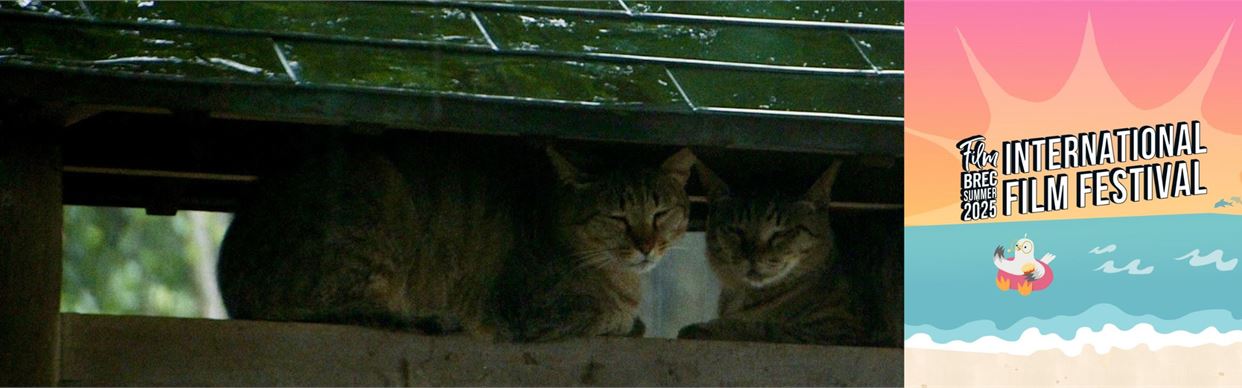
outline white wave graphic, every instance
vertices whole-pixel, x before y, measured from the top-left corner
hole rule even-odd
[[[1115,251],[1117,247],[1116,244],[1109,244],[1109,245],[1102,247],[1096,246],[1087,253],[1097,254],[1101,254],[1108,253]]]
[[[1126,265],[1120,268],[1116,267],[1113,260],[1107,261],[1093,271],[1102,271],[1110,274],[1122,272],[1132,275],[1144,275],[1151,274],[1154,270],[1154,265],[1150,265],[1144,268],[1139,269],[1140,259],[1134,259]]]
[[[1214,327],[1209,327],[1197,334],[1182,330],[1166,333],[1160,333],[1149,323],[1140,323],[1128,330],[1122,330],[1112,324],[1106,324],[1098,331],[1093,331],[1086,327],[1079,328],[1072,339],[1067,340],[1056,334],[1042,334],[1039,329],[1033,327],[1025,330],[1017,340],[1007,341],[994,336],[985,336],[971,342],[956,340],[945,343],[935,343],[927,333],[916,333],[903,343],[906,348],[982,353],[1019,355],[1026,356],[1040,351],[1056,349],[1071,357],[1078,356],[1089,345],[1098,353],[1103,354],[1113,349],[1129,350],[1141,345],[1146,345],[1153,351],[1166,347],[1195,347],[1207,345],[1224,346],[1242,342],[1242,329],[1222,333]]]
[[[1181,257],[1174,259],[1180,261],[1189,258],[1190,265],[1196,267],[1214,264],[1217,270],[1222,272],[1231,271],[1237,266],[1238,258],[1233,258],[1227,261],[1223,261],[1223,251],[1219,249],[1213,251],[1201,257],[1199,249],[1196,249]]]

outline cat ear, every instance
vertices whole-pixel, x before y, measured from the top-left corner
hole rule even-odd
[[[583,174],[580,173],[578,169],[551,146],[545,148],[548,157],[560,181],[565,184],[575,186],[579,185],[583,179]]]
[[[701,162],[695,164],[695,169],[699,176],[699,179],[707,193],[709,201],[714,202],[729,196],[729,188],[725,183]]]
[[[805,195],[805,199],[819,207],[827,207],[831,200],[831,194],[833,186],[839,172],[842,162],[840,159],[834,161],[830,167],[826,170],[812,186]]]
[[[665,160],[661,166],[661,170],[676,179],[678,183],[684,186],[689,178],[692,166],[696,164],[697,158],[689,148],[684,148],[679,151]]]

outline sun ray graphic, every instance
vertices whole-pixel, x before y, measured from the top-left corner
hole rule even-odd
[[[1136,106],[1115,83],[1097,45],[1093,18],[1089,13],[1078,58],[1063,87],[1050,98],[1039,101],[1030,101],[1007,93],[977,57],[968,38],[959,31],[958,37],[987,106],[987,127],[975,132],[986,137],[988,150],[1000,150],[1002,141],[1197,120],[1201,123],[1202,144],[1210,150],[1204,154],[1153,159],[1056,171],[1070,175],[1069,191],[1072,198],[1076,188],[1074,177],[1078,171],[1195,159],[1201,162],[1201,184],[1209,189],[1206,195],[1078,208],[1072,202],[1068,210],[998,217],[984,222],[1111,217],[1172,214],[1213,213],[1242,215],[1242,202],[1215,208],[1218,202],[1242,195],[1242,133],[1232,133],[1213,126],[1211,119],[1204,119],[1204,101],[1219,67],[1234,26],[1225,31],[1205,65],[1183,89],[1167,102],[1145,109]],[[910,226],[960,223],[960,184],[961,160],[955,145],[960,138],[950,138],[911,126],[907,120],[906,133],[906,224]],[[910,98],[909,104],[946,104],[950,110],[952,101],[920,101]],[[1044,176],[1048,172],[1036,172],[1029,174],[1001,176],[1001,179]],[[1242,115],[1240,105],[1233,115]]]

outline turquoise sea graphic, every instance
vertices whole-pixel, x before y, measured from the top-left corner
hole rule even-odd
[[[922,332],[939,344],[957,340],[969,342],[989,335],[1013,342],[1028,328],[1038,328],[1041,333],[1054,333],[1066,339],[1073,338],[1080,327],[1098,331],[1109,323],[1125,331],[1140,323],[1150,324],[1161,334],[1181,330],[1197,333],[1211,326],[1222,332],[1242,329],[1242,268],[1236,268],[1242,253],[1242,216],[1206,214],[906,227],[905,338]],[[998,245],[1010,247],[1024,235],[1035,242],[1035,258],[1050,252],[1057,256],[1051,264],[1056,278],[1048,288],[1022,297],[1017,291],[999,291],[995,283],[997,269],[992,262],[992,253]]]

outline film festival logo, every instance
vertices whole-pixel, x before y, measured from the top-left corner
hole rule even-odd
[[[996,218],[996,202],[997,164],[1000,154],[996,151],[987,151],[984,135],[976,135],[959,141],[956,146],[962,155],[961,192],[961,221],[969,221]]]
[[[962,222],[993,219],[998,217],[1069,210],[1073,201],[1074,208],[1097,207],[1192,196],[1206,195],[1209,191],[1201,182],[1201,163],[1197,156],[1209,152],[1202,142],[1199,120],[1096,131],[1004,141],[1000,150],[989,150],[984,136],[976,135],[961,140],[956,146],[961,155],[960,197]]]

